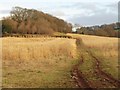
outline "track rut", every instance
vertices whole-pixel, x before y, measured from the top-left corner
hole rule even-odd
[[[93,69],[94,67],[94,72],[99,76],[100,76],[101,79],[106,81],[117,88],[120,87],[120,81],[114,78],[109,74],[103,71],[100,66],[101,66],[101,64],[99,58],[98,58],[94,55],[93,54],[93,53],[84,46],[84,48],[85,48],[87,53],[92,57],[92,60],[94,60],[94,64]],[[85,76],[85,74],[84,76],[82,72],[79,68],[79,66],[83,64],[84,63],[84,59],[82,55],[79,59],[79,62],[75,65],[73,67],[71,73],[72,78],[75,80],[78,86],[78,87],[83,88],[88,88],[92,90],[93,90],[93,88],[91,84],[87,79]],[[82,41],[80,40],[82,39],[76,39],[76,43],[78,48],[81,48],[79,47]]]
[[[80,58],[79,63],[74,66],[71,73],[72,78],[75,79],[76,83],[77,83],[78,87],[83,88],[88,88],[92,90],[92,89],[89,83],[86,79],[82,73],[79,69],[79,65],[83,64],[83,57],[81,57],[81,60]]]

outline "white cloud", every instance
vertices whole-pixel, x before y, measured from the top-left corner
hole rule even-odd
[[[36,9],[42,11],[46,13],[49,13],[57,17],[68,21],[73,23],[77,23],[85,25],[90,24],[91,21],[91,24],[100,23],[98,24],[109,22],[117,21],[117,15],[118,13],[117,6],[118,8],[117,4],[118,0],[102,0],[98,1],[94,0],[89,1],[89,0],[57,0],[49,0],[45,1],[41,0],[35,2],[34,0],[25,1],[21,0],[22,1],[14,0],[9,1],[7,0],[1,0],[0,7],[0,17],[8,15],[7,11],[11,10],[12,7],[17,6],[28,8],[31,8]]]

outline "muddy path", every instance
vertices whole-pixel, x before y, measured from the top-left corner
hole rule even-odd
[[[94,56],[92,52],[88,51],[87,51],[95,61],[94,65],[95,67],[95,74],[96,72],[99,76],[100,74],[100,77],[107,81],[116,87],[120,87],[120,81],[114,78],[109,74],[103,71],[100,67],[101,66],[100,61],[97,57]]]
[[[102,70],[100,61],[98,57],[97,57],[89,50],[88,49],[83,43],[80,42],[82,42],[81,39],[76,39],[76,42],[78,50],[78,52],[81,47],[80,46],[81,44],[84,45],[84,48],[86,52],[90,55],[93,61],[93,65],[92,68],[94,68],[94,74],[97,76],[99,76],[99,79],[100,77],[103,83],[104,81],[108,83],[105,84],[109,83],[112,87],[113,86],[117,88],[120,87],[120,81],[114,78],[109,74],[105,72]],[[77,84],[78,87],[83,88],[88,88],[92,90],[93,90],[94,87],[92,86],[91,82],[87,80],[87,76],[83,75],[82,71],[79,69],[79,66],[84,64],[84,58],[82,54],[80,58],[79,56],[79,62],[75,65],[73,66],[71,74],[72,78],[74,79]]]
[[[75,65],[72,70],[71,73],[72,78],[74,79],[78,86],[78,87],[83,88],[88,88],[92,90],[91,86],[90,86],[88,81],[86,79],[82,73],[79,69],[79,65],[83,64],[83,58],[82,55],[80,60],[79,60],[78,64]]]
[[[78,87],[83,88],[89,88],[87,89],[92,90],[90,83],[88,81],[82,73],[83,72],[79,70],[79,66],[83,64],[84,63],[84,59],[82,55],[81,54],[81,58],[80,56],[77,64],[73,66],[71,73],[72,78],[74,79]],[[79,51],[79,47],[80,49],[79,45],[80,47],[82,40],[81,42],[81,38],[76,38],[76,43],[78,51]]]

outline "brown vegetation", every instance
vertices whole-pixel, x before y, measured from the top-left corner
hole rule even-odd
[[[79,29],[77,29],[76,33],[80,34],[91,35],[101,36],[112,37],[120,37],[119,31],[120,29],[120,24],[119,26],[120,23],[114,23],[112,24],[108,24],[107,26],[107,24],[99,26],[83,27]]]
[[[69,87],[67,88],[75,87],[96,88],[117,87],[118,79],[118,49],[117,51],[118,43],[118,39],[116,38],[111,38],[94,36],[84,35],[71,34],[67,34],[66,36],[70,36],[75,39],[49,37],[45,37],[33,38],[34,37],[28,38],[21,38],[9,37],[1,38],[3,47],[2,49],[3,53],[2,58],[3,56],[3,87],[20,87],[18,88],[25,87],[35,87],[42,88],[54,87],[52,88],[59,87]],[[58,34],[59,35],[61,33],[56,33],[56,35]],[[12,79],[12,84],[11,82]]]
[[[93,52],[93,54],[101,60],[100,62],[102,63],[102,66],[101,66],[103,70],[111,74],[113,77],[118,79],[118,66],[119,68],[118,63],[118,40],[120,39],[116,38],[103,37],[95,36],[86,35],[72,34],[67,34],[72,36],[75,37],[80,37],[85,45],[86,46],[87,46],[89,50]]]
[[[94,88],[115,88],[120,87],[120,83],[118,75],[118,67],[119,69],[118,60],[118,39],[116,38],[101,37],[95,36],[84,35],[72,34],[68,34],[75,38],[81,38],[83,42],[79,43],[79,48],[78,57],[78,64],[76,64],[76,69],[72,69],[74,70],[72,74],[74,73],[74,75],[73,76],[77,83],[79,87]],[[79,63],[79,62],[83,62],[81,63]],[[79,78],[81,77],[82,79]],[[79,69],[79,73],[78,71]],[[88,84],[85,84],[86,83]]]
[[[3,60],[27,60],[34,59],[32,60],[36,59],[35,60],[39,58],[39,59],[42,58],[50,58],[62,56],[67,55],[65,56],[73,57],[75,56],[75,52],[72,51],[75,49],[70,49],[74,47],[70,44],[69,46],[69,43],[72,43],[74,44],[74,40],[73,39],[73,43],[72,40],[71,40],[59,38],[46,37],[36,38],[31,38],[27,39],[23,38],[18,38],[10,37],[12,38],[8,37],[10,38],[3,38]]]
[[[52,15],[47,14],[33,9],[29,9],[18,7],[14,7],[12,11],[11,12],[11,16],[3,19],[2,22],[2,28],[3,34],[9,33],[10,34],[45,34],[50,35],[54,33],[52,32],[60,32],[65,33],[70,32],[72,31],[72,27],[71,24],[68,23],[63,20],[57,18],[52,16]]]
[[[72,80],[70,76],[70,72],[71,68],[75,61],[76,55],[76,50],[75,39],[59,38],[49,37],[29,38],[22,38],[8,37],[4,37],[6,38],[1,38],[2,40],[2,46],[3,72],[3,87],[8,88],[12,87],[13,88],[21,88],[25,87],[32,88],[44,88],[53,87],[51,88],[60,87],[67,87],[71,88],[72,87],[76,87],[73,80]]]

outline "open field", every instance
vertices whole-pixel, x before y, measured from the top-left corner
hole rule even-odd
[[[91,50],[96,55],[100,58],[102,59],[100,60],[105,60],[100,62],[104,62],[103,65],[104,69],[105,69],[110,73],[116,78],[118,78],[118,38],[101,37],[97,36],[81,35],[80,35],[73,35],[73,36],[82,38],[82,40],[85,46],[87,46],[89,50]],[[114,70],[111,70],[112,69]]]
[[[3,44],[3,60],[32,60],[43,59],[47,58],[48,59],[53,58],[51,59],[58,57],[56,58],[61,57],[62,59],[62,55],[64,58],[64,56],[73,57],[71,58],[75,57],[75,40],[64,39],[58,38],[49,38],[51,37],[46,38],[42,37],[44,38],[28,38],[30,39],[24,38],[16,38],[12,37],[14,38],[4,38],[2,42]]]
[[[7,37],[9,38],[4,38],[2,39],[3,63],[3,87],[37,87],[35,88],[43,87],[47,88],[48,87],[76,87],[73,80],[71,79],[70,75],[70,71],[72,66],[75,62],[76,55],[75,57],[76,49],[75,41],[74,39],[50,38],[26,38],[17,38],[11,37],[13,38]]]
[[[116,79],[120,79],[118,77],[118,66],[119,68],[118,63],[118,39],[116,38],[102,37],[94,36],[84,35],[72,34],[68,34],[70,35],[77,38],[78,37],[80,37],[82,40],[84,45],[83,46],[79,51],[81,53],[78,55],[82,55],[83,59],[84,57],[84,61],[83,65],[80,66],[80,70],[82,70],[83,74],[85,74],[88,79],[94,88],[95,87],[115,87],[111,85],[105,81],[103,79],[103,82],[101,79],[98,74],[94,73],[94,69],[97,68],[96,63],[95,65],[96,60],[98,60],[100,64],[100,66],[98,67],[102,68],[100,69],[109,75]],[[102,82],[104,84],[102,85],[98,84],[100,83],[102,83],[98,81],[102,81]],[[96,81],[96,85],[95,83]]]
[[[118,73],[118,39],[116,38],[101,37],[85,35],[69,34],[67,34],[74,38],[78,38],[76,39],[60,38],[51,37],[29,38],[20,38],[10,37],[2,38],[2,48],[3,56],[2,54],[3,62],[3,87],[32,87],[43,88],[41,87],[48,88],[62,87],[73,88],[77,87],[86,88],[86,87],[93,88],[106,88],[117,87]]]
[[[94,51],[94,53],[98,58],[99,56],[100,60],[104,60],[102,61],[101,61],[103,69],[104,70],[109,73],[114,77],[118,79],[118,38],[113,38],[101,37],[97,37],[91,36],[93,37],[83,36],[85,35],[81,36],[82,39],[84,43],[87,47],[93,51]]]

